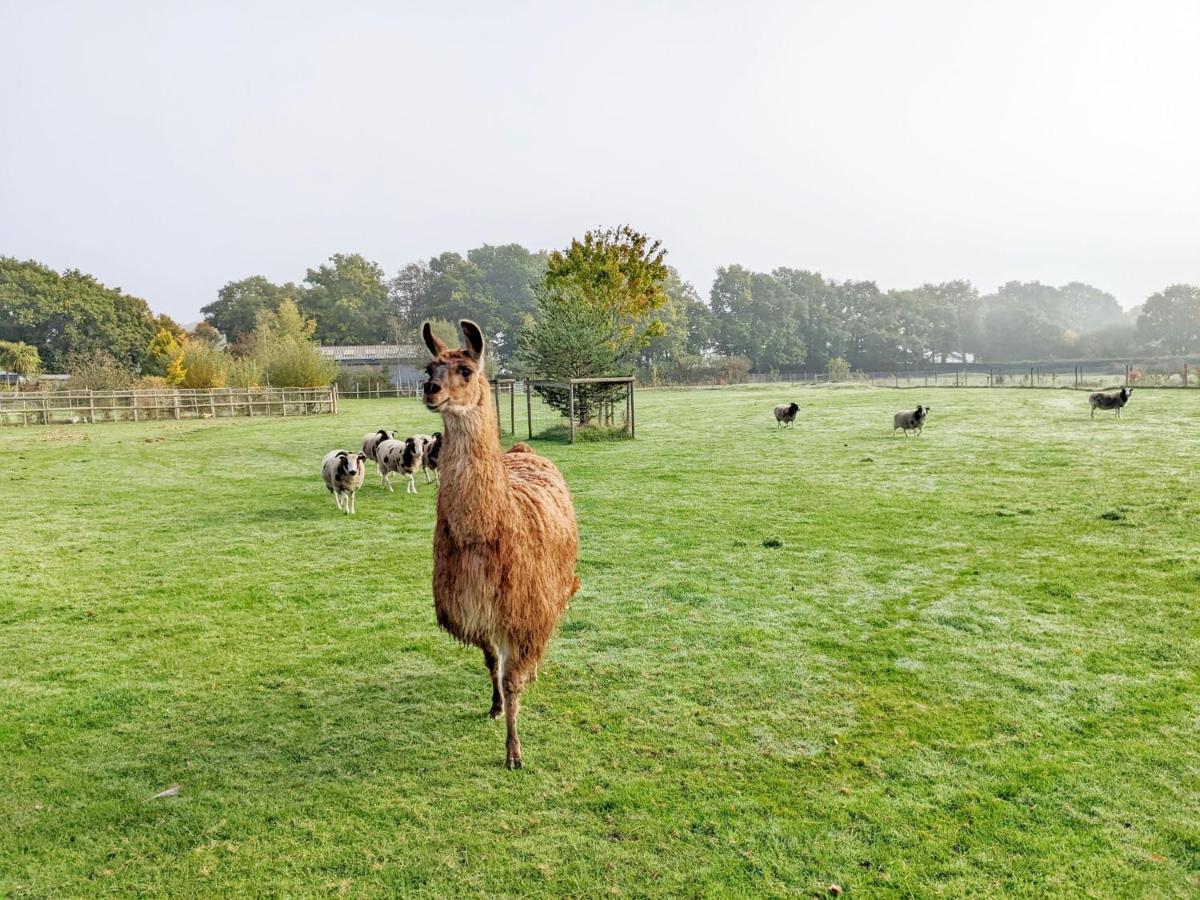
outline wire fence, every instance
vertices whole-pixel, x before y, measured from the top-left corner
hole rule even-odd
[[[1096,360],[1032,363],[969,364],[959,367],[945,366],[937,368],[882,372],[852,372],[847,377],[833,378],[827,372],[751,373],[744,381],[732,382],[728,380],[675,382],[659,379],[643,388],[721,387],[733,383],[807,385],[846,383],[898,388],[1012,388],[1071,388],[1083,390],[1115,389],[1120,386],[1162,388],[1200,388],[1200,358],[1131,360]]]
[[[556,380],[542,379],[498,379],[492,386],[501,435],[518,439],[536,439],[574,443],[578,441],[597,441],[634,438],[636,433],[635,406],[635,380],[631,377]]]
[[[335,385],[315,388],[282,388],[278,387],[150,390],[62,390],[39,392],[0,393],[0,425],[19,425],[81,424],[123,421],[145,421],[266,416],[294,416],[338,413],[338,392]]]

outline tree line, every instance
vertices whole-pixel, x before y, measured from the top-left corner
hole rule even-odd
[[[589,232],[560,251],[532,251],[518,244],[487,245],[412,262],[389,276],[379,264],[359,254],[335,254],[296,282],[276,283],[259,274],[226,283],[205,308],[196,339],[227,345],[235,359],[250,356],[263,316],[277,315],[284,304],[295,309],[313,341],[322,344],[416,343],[422,321],[472,318],[484,328],[502,371],[519,372],[550,364],[536,349],[555,334],[560,342],[549,355],[578,369],[611,366],[604,374],[775,371],[826,370],[834,359],[861,370],[886,371],[961,360],[996,361],[1200,353],[1200,287],[1178,283],[1153,294],[1134,315],[1125,313],[1111,294],[1080,281],[1058,286],[1012,281],[985,295],[964,279],[884,291],[871,281],[829,279],[817,272],[784,267],[761,273],[736,264],[718,268],[707,301],[667,263],[663,247],[625,225]],[[154,313],[147,302],[72,269],[60,274],[39,263],[0,257],[0,351],[24,369],[30,366],[27,348],[35,348],[45,371],[65,371],[74,357],[104,351],[132,370],[166,377],[172,350],[164,345],[193,337],[167,316]],[[564,334],[576,334],[567,353]]]
[[[1003,361],[1200,353],[1200,286],[1175,284],[1149,297],[1137,312],[1127,314],[1110,293],[1078,281],[1059,286],[1013,280],[986,294],[964,279],[884,291],[873,281],[827,279],[818,272],[784,267],[760,273],[735,264],[718,269],[706,300],[665,261],[659,279],[663,299],[643,312],[655,325],[629,358],[640,368],[711,367],[726,359],[743,360],[751,372],[824,371],[832,359],[844,359],[855,369],[883,371],[964,360]],[[276,285],[259,276],[228,283],[204,310],[205,320],[233,340],[253,324],[256,313],[287,297],[316,322],[316,339],[323,343],[416,342],[415,331],[427,319],[473,318],[486,330],[505,369],[518,368],[522,332],[537,317],[540,294],[554,287],[549,265],[552,254],[511,245],[475,247],[464,256],[452,251],[405,266],[389,279],[380,266],[358,255],[337,255],[308,273],[302,282]]]

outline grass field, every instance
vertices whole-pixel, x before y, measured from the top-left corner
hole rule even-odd
[[[145,895],[815,895],[837,883],[850,895],[1196,896],[1200,888],[1200,392],[1138,391],[1119,422],[1109,413],[1090,421],[1085,395],[1066,391],[751,388],[639,394],[637,442],[541,446],[563,468],[578,504],[582,585],[523,707],[524,771],[503,769],[503,724],[487,719],[491,690],[480,658],[437,630],[429,597],[435,489],[388,495],[370,478],[352,520],[340,516],[318,478],[322,454],[380,425],[429,432],[436,421],[409,400],[347,402],[338,417],[0,430],[0,896]],[[890,437],[891,413],[922,400],[934,407],[922,438]],[[794,431],[776,431],[770,408],[794,397],[803,405]],[[150,799],[175,784],[177,797]]]

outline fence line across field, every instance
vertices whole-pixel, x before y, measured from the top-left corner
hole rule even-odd
[[[61,390],[41,392],[0,393],[0,425],[39,425],[131,421],[198,419],[246,416],[293,416],[337,413],[339,396],[336,385],[315,388],[266,387],[258,388],[87,390]]]

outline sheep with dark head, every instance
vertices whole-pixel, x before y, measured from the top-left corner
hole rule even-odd
[[[1122,409],[1128,402],[1132,394],[1132,388],[1123,387],[1115,394],[1109,394],[1101,392],[1092,393],[1089,398],[1091,410],[1091,417],[1094,418],[1095,410],[1115,410],[1116,416],[1120,418]]]
[[[426,441],[432,440],[423,435],[417,435],[401,441],[394,439],[382,442],[376,450],[381,473],[385,485],[389,491],[393,490],[390,477],[394,472],[404,475],[407,480],[406,493],[416,493],[415,472],[422,468]]]
[[[774,407],[774,415],[777,421],[778,427],[787,427],[792,426],[799,410],[799,404],[793,402],[789,404],[781,404]]]
[[[380,430],[368,433],[364,436],[362,444],[362,452],[370,459],[376,462],[378,474],[382,477],[382,472],[377,455],[378,448],[383,442],[394,439],[394,433],[381,429]]]
[[[903,430],[907,437],[909,430],[915,430],[918,436],[923,432],[923,425],[930,408],[926,406],[919,405],[914,411],[902,411],[895,414],[894,419],[893,438],[896,430]]]
[[[425,448],[423,463],[427,476],[432,472],[433,480],[440,484],[439,459],[442,446],[442,432],[436,431],[431,437]]]
[[[337,508],[348,514],[355,514],[355,494],[362,485],[365,478],[367,454],[360,452],[356,453],[339,449],[331,451],[324,457],[322,465],[322,475],[327,488],[333,494]]]

